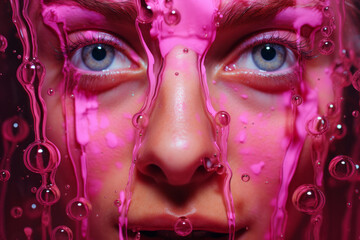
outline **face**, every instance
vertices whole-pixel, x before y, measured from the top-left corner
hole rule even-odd
[[[66,225],[79,235],[81,226],[89,226],[85,232],[92,239],[119,239],[119,232],[135,240],[138,231],[142,239],[177,239],[177,235],[188,234],[187,223],[192,225],[191,239],[228,239],[229,226],[235,221],[235,239],[267,239],[282,233],[294,240],[300,225],[309,218],[298,212],[289,200],[297,186],[314,183],[311,150],[314,138],[307,131],[319,131],[317,116],[327,116],[327,107],[338,93],[334,90],[329,75],[329,68],[335,57],[334,49],[321,47],[322,36],[319,29],[331,21],[323,14],[321,1],[253,1],[237,0],[207,1],[200,5],[197,1],[148,1],[148,9],[131,1],[80,1],[49,1],[32,4],[30,14],[37,36],[39,58],[47,70],[41,91],[47,110],[47,136],[61,152],[61,162],[57,170],[55,181],[62,195],[54,211],[61,217],[53,219],[54,225]],[[281,215],[283,208],[289,215],[285,233],[280,227],[287,222]],[[75,201],[87,209],[78,210],[71,204]],[[175,230],[180,219],[185,226],[182,230]],[[338,44],[335,33],[329,37],[334,45]],[[89,216],[78,225],[68,219],[82,219]]]

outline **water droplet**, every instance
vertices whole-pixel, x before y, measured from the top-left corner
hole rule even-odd
[[[173,0],[165,0],[165,7],[170,8],[171,8],[173,4]]]
[[[358,110],[354,110],[352,113],[352,115],[355,119],[356,118],[359,116],[359,111]]]
[[[32,234],[33,232],[32,228],[28,227],[25,227],[24,230],[25,236],[26,234],[27,239],[31,239]]]
[[[7,170],[0,170],[0,181],[5,182],[9,180],[10,176],[10,172]]]
[[[165,22],[169,25],[176,25],[180,22],[181,18],[180,14],[177,9],[173,9],[167,13],[164,17]]]
[[[37,187],[32,187],[31,190],[32,193],[36,193],[37,191]]]
[[[344,124],[340,124],[340,123],[336,125],[334,135],[336,139],[341,139],[346,135],[347,131],[347,129],[345,125]]]
[[[133,126],[138,129],[143,129],[147,127],[149,119],[148,121],[148,119],[146,115],[141,113],[138,113],[134,115],[132,119]]]
[[[329,18],[333,16],[334,16],[333,12],[331,7],[327,6],[325,6],[322,11],[323,11],[324,16]]]
[[[215,120],[218,125],[222,127],[229,125],[230,121],[230,115],[226,112],[224,111],[220,111],[216,114],[215,119]]]
[[[313,185],[308,184],[304,184],[297,188],[294,192],[292,197],[292,201],[297,210],[304,213],[311,214],[312,214],[320,210],[324,207],[325,203],[325,196],[320,189]]]
[[[294,96],[293,94],[291,101],[294,106],[298,106],[302,104],[303,100],[301,96],[296,94]]]
[[[332,27],[328,26],[323,26],[321,30],[322,35],[325,37],[330,37],[333,32],[333,31]]]
[[[336,104],[330,103],[327,105],[327,116],[334,116],[336,114],[337,110],[336,106],[334,105]]]
[[[37,173],[42,173],[49,172],[56,168],[60,161],[60,156],[59,152],[54,145],[50,142],[34,142],[27,147],[24,154],[24,162],[26,167],[31,171]]]
[[[214,157],[210,158],[204,158],[202,162],[204,167],[205,168],[207,172],[215,171],[219,162],[218,158],[217,157]]]
[[[242,181],[247,182],[250,180],[250,176],[247,174],[243,174],[241,177]]]
[[[184,48],[183,51],[184,53],[188,53],[189,50],[186,48]]]
[[[324,39],[320,40],[318,47],[319,45],[319,52],[324,55],[329,55],[333,53],[335,48],[334,42],[332,40],[328,39]]]
[[[330,161],[329,167],[328,167],[330,175],[334,178],[340,180],[347,180],[353,176],[355,172],[355,165],[353,161],[350,157],[344,155],[340,155],[335,157]]]
[[[352,207],[352,203],[351,202],[347,202],[346,205],[349,209],[350,208]]]
[[[2,125],[2,131],[3,137],[7,140],[11,142],[20,142],[22,141],[28,136],[29,132],[29,127],[26,121],[22,118],[18,116],[14,116],[4,121]]]
[[[360,70],[357,70],[354,74],[352,78],[352,84],[354,88],[358,91],[360,91]]]
[[[118,199],[117,198],[114,202],[114,204],[116,207],[120,207],[121,205],[121,201]]]
[[[192,231],[192,225],[190,221],[185,217],[181,217],[175,222],[174,226],[174,230],[177,235],[182,236],[188,236]]]
[[[139,232],[137,232],[135,238],[135,240],[140,240],[141,238],[141,233]]]
[[[29,84],[33,84],[34,81],[36,77],[40,80],[41,79],[43,79],[43,75],[45,74],[45,70],[43,65],[38,61],[34,60],[30,61],[25,61],[19,66],[18,71],[18,78],[22,83],[27,85]]]
[[[179,72],[175,72],[175,76],[178,76],[179,74]]]
[[[0,35],[0,52],[5,52],[6,48],[7,48],[8,44],[6,37],[2,35]]]
[[[66,186],[65,184],[65,189],[68,190],[70,189],[70,185],[68,183]]]
[[[17,206],[16,206],[12,208],[10,212],[11,216],[15,219],[17,219],[21,217],[23,213],[23,209],[21,207]]]
[[[67,214],[71,219],[79,221],[83,220],[88,217],[89,213],[91,209],[91,205],[88,200],[87,200],[84,198],[76,198],[72,200],[67,204],[66,211]]]
[[[348,86],[352,83],[352,79],[353,77],[350,71],[349,72],[349,67],[345,60],[344,62],[335,65],[335,66],[332,73],[331,74],[331,78],[333,82],[339,85],[344,87]]]
[[[323,134],[328,130],[329,126],[328,120],[324,117],[320,116],[318,116],[307,122],[306,129],[310,135],[319,135]]]
[[[57,186],[53,184],[52,185],[48,184],[50,185],[43,185],[37,190],[36,197],[38,201],[40,204],[49,206],[55,204],[60,198],[60,191]]]
[[[225,173],[225,169],[226,170],[224,165],[220,163],[221,164],[217,164],[216,167],[216,173],[219,175],[221,175]]]
[[[49,88],[47,92],[48,95],[51,96],[55,94],[55,90],[51,88]]]
[[[72,231],[69,227],[65,226],[61,225],[63,226],[58,226],[54,229],[53,230],[51,236],[51,240],[71,240],[73,239],[73,235]]]

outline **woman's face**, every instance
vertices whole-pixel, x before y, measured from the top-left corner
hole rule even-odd
[[[129,236],[134,236],[133,231],[140,231],[142,239],[172,239],[175,221],[183,215],[192,222],[194,239],[227,239],[223,233],[228,232],[228,225],[225,193],[227,172],[205,170],[206,164],[217,159],[226,159],[232,171],[231,187],[236,219],[236,239],[265,239],[269,237],[272,214],[279,205],[288,207],[289,219],[287,233],[290,237],[303,217],[288,201],[282,202],[278,192],[285,193],[291,176],[283,173],[298,166],[288,192],[290,199],[295,188],[305,183],[312,183],[311,141],[305,130],[307,121],[318,115],[326,115],[327,104],[335,97],[327,69],[332,62],[332,55],[320,55],[318,46],[322,36],[319,29],[329,21],[323,14],[320,2],[314,1],[229,0],[218,2],[208,1],[202,5],[195,1],[184,2],[173,0],[172,7],[180,12],[180,23],[175,15],[169,16],[174,22],[161,22],[161,14],[153,14],[158,27],[146,25],[138,32],[135,25],[136,5],[131,1],[100,0],[95,1],[48,1],[42,5],[33,4],[32,20],[37,33],[40,61],[45,65],[46,75],[42,90],[47,109],[47,136],[60,149],[62,159],[55,178],[62,195],[60,202],[64,206],[79,193],[76,181],[86,188],[86,195],[91,204],[88,226],[91,239],[118,239],[119,195],[130,181],[131,200],[127,214]],[[213,114],[224,110],[230,115],[229,134],[226,142],[221,128],[217,127]],[[146,111],[145,128],[141,132],[134,127],[132,120],[147,102],[150,106]],[[58,34],[48,14],[55,16],[65,34]],[[155,56],[154,74],[146,72],[151,63],[147,56]],[[72,221],[53,219],[59,224],[75,227]],[[213,14],[216,6],[220,10],[218,26]],[[165,2],[158,5],[160,11],[170,11]],[[128,174],[133,161],[135,162],[133,174]],[[60,46],[67,34],[66,48]],[[192,17],[202,22],[198,23],[186,19]],[[140,41],[145,38],[146,48]],[[69,65],[63,72],[64,62]],[[157,89],[154,94],[148,89]],[[212,9],[205,4],[214,5]],[[211,38],[216,31],[215,40]],[[205,58],[202,65],[202,54]]]

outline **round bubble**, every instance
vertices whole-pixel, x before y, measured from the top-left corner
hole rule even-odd
[[[223,111],[219,111],[215,116],[215,120],[218,125],[222,127],[229,125],[230,121],[230,116],[227,112]]]
[[[48,95],[51,96],[55,94],[55,90],[51,88],[49,88],[47,92]]]
[[[191,223],[190,220],[185,217],[181,217],[179,218],[178,218],[174,225],[174,230],[177,235],[182,236],[182,237],[187,236],[191,233],[193,228]]]
[[[334,133],[334,137],[337,139],[343,139],[341,138],[345,137],[346,133],[347,133],[347,129],[345,125],[340,123],[336,125]]]
[[[317,116],[307,122],[306,129],[309,134],[315,136],[323,134],[327,131],[329,127],[329,123],[327,119],[325,117],[321,116]]]
[[[21,207],[17,206],[16,206],[14,207],[10,210],[10,212],[11,216],[15,219],[16,219],[20,218],[23,214],[23,209]]]
[[[353,75],[352,80],[352,84],[354,88],[358,91],[360,91],[360,70],[357,70]]]
[[[293,94],[291,101],[294,106],[298,106],[302,104],[303,100],[301,96],[296,94],[294,96]]]
[[[306,184],[299,186],[294,192],[292,197],[292,201],[296,209],[301,212],[309,214],[313,214],[313,213],[317,212],[323,208],[325,204],[325,196],[321,190],[319,189],[314,185],[309,184]]]
[[[21,83],[26,85],[33,84],[35,79],[37,78],[40,80],[41,80],[45,73],[45,69],[43,65],[38,61],[37,60],[33,60],[31,61],[25,61],[19,66],[18,71],[18,78]]]
[[[250,176],[247,174],[243,174],[241,177],[242,181],[247,182],[250,180]]]
[[[336,179],[341,180],[347,180],[351,178],[355,173],[356,169],[355,165],[353,161],[350,157],[344,155],[340,155],[335,157],[330,161],[330,163],[328,169],[331,176]]]
[[[71,229],[69,227],[65,226],[61,225],[63,226],[57,226],[57,227],[53,229],[51,236],[51,240],[72,240],[73,238],[73,233]]]
[[[324,39],[320,40],[318,47],[319,47],[319,52],[324,55],[329,55],[333,53],[335,48],[334,42],[332,40],[328,39]]]
[[[39,203],[43,205],[48,205],[48,206],[52,205],[57,202],[60,198],[60,191],[56,185],[54,184],[48,185],[43,185],[37,190],[36,197]]]
[[[133,126],[138,129],[143,129],[147,127],[149,121],[148,117],[144,114],[140,113],[138,113],[134,115],[132,119]]]
[[[8,43],[6,37],[2,35],[0,35],[0,52],[5,52],[6,48],[7,50]]]
[[[22,141],[28,136],[29,132],[29,127],[26,121],[22,118],[18,116],[14,116],[4,121],[2,125],[2,134],[4,138],[5,139],[11,142],[20,142]]]
[[[337,113],[337,109],[335,105],[336,104],[330,103],[327,105],[327,116],[333,116]]]
[[[323,26],[321,30],[322,35],[325,37],[330,37],[333,32],[333,31],[332,27],[328,26]]]
[[[0,181],[5,182],[9,180],[10,178],[10,172],[7,170],[0,170]]]
[[[60,162],[60,154],[58,150],[55,145],[48,141],[44,142],[35,142],[29,145],[26,149],[24,155],[24,162],[26,167],[31,171],[37,173],[44,173],[49,172],[53,170],[57,167]]]
[[[172,9],[172,10],[165,14],[164,19],[166,23],[166,24],[171,25],[176,25],[180,22],[181,18],[179,11],[175,9]]]
[[[352,115],[355,119],[356,118],[359,116],[359,111],[358,110],[354,110],[352,113]]]
[[[121,201],[118,199],[117,198],[114,202],[114,204],[116,207],[120,207],[121,205]]]
[[[323,11],[324,16],[329,18],[334,16],[334,14],[332,8],[328,6],[325,6],[322,11]]]
[[[84,198],[74,198],[76,199],[72,199],[67,205],[66,208],[66,212],[69,217],[74,220],[80,221],[86,219],[88,216],[91,210],[91,205],[88,200],[87,200]]]

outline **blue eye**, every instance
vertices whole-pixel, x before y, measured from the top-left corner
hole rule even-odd
[[[113,63],[115,54],[115,51],[113,47],[108,45],[102,44],[94,44],[87,46],[83,47],[81,53],[81,57],[83,62],[90,70],[97,71],[101,71],[106,69]]]
[[[254,63],[260,70],[267,71],[274,71],[279,69],[283,66],[287,56],[286,55],[287,52],[284,46],[278,44],[274,44],[269,43],[265,44],[264,44],[254,47],[252,51],[252,59]]]

